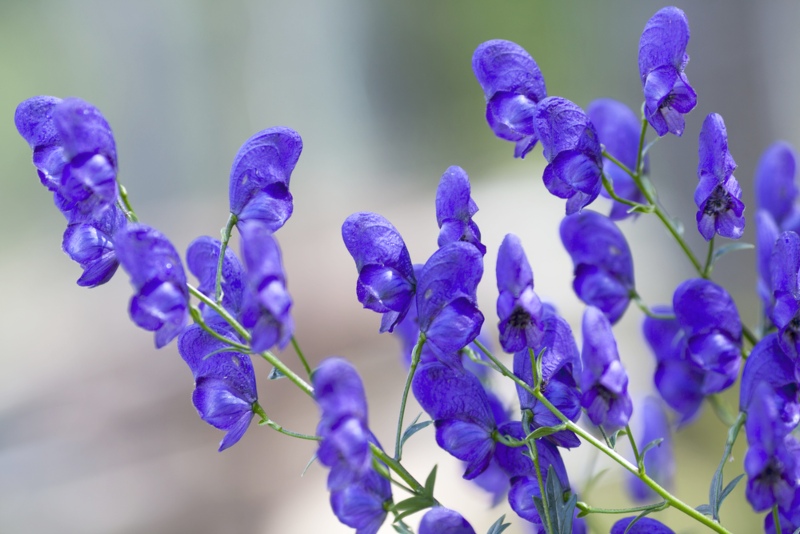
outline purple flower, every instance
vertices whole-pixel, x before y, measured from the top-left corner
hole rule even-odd
[[[640,39],[638,60],[640,77],[645,97],[645,116],[658,135],[662,136],[669,132],[681,137],[685,124],[683,115],[690,112],[696,105],[697,97],[684,73],[685,67],[689,60],[686,50],[690,35],[687,19],[683,11],[675,7],[665,7],[658,11],[647,23]]]
[[[269,350],[276,345],[280,348],[285,347],[292,335],[294,326],[290,312],[292,301],[287,289],[279,247],[268,226],[260,220],[250,220],[239,223],[242,255],[246,269],[245,275],[246,287],[243,291],[241,317],[242,325],[252,331],[251,347],[254,352]]]
[[[641,122],[637,117],[624,103],[608,98],[594,100],[587,109],[589,119],[596,129],[599,141],[605,146],[605,150],[627,167],[631,171],[636,172],[640,138]],[[603,158],[603,172],[612,181],[616,195],[638,203],[643,203],[645,199],[632,177],[607,158]],[[630,207],[614,200],[609,219],[620,220],[628,217]],[[648,174],[649,156],[645,154],[643,165],[645,174]],[[608,197],[608,193],[602,188],[601,195]]]
[[[756,261],[757,281],[756,286],[757,292],[763,303],[765,315],[771,316],[774,299],[771,284],[771,263],[773,250],[780,233],[779,228],[769,211],[761,208],[756,214]]]
[[[513,42],[501,40],[492,40],[479,45],[472,58],[473,71],[484,92],[486,100],[486,120],[496,136],[516,143],[515,150],[515,157],[523,158],[535,145],[539,137],[533,125],[533,116],[537,103],[546,97],[546,89],[544,80],[538,66],[531,56],[520,46]]]
[[[479,209],[470,196],[470,183],[466,172],[458,166],[451,166],[443,173],[436,195],[436,209],[437,223],[440,229],[438,243],[440,247],[453,242],[462,241],[473,244],[483,255],[486,251],[486,247],[480,242],[481,235],[478,226],[472,221],[472,217]]]
[[[592,423],[603,428],[608,432],[613,432],[627,425],[633,408],[631,399],[627,391],[628,377],[621,363],[609,321],[599,309],[589,305],[584,312],[582,327],[583,336],[581,388],[583,392],[581,403]]]
[[[778,515],[782,533],[794,533],[796,529],[800,528],[800,491],[796,490],[793,500],[788,511],[779,511]],[[773,513],[767,513],[764,519],[764,529],[766,534],[776,534]]]
[[[661,486],[670,489],[674,483],[675,465],[670,425],[660,400],[656,397],[649,396],[644,399],[640,419],[643,429],[637,441],[643,447],[657,439],[663,440],[659,445],[648,450],[644,458],[644,462],[646,473]],[[639,478],[631,474],[628,478],[628,489],[634,501],[639,502],[654,502],[661,498]]]
[[[198,290],[210,298],[214,298],[220,248],[221,242],[208,236],[201,236],[194,240],[187,249],[186,258],[188,270],[197,277],[199,283]],[[235,317],[238,317],[241,309],[245,284],[244,271],[237,257],[230,248],[226,248],[223,260],[221,284],[223,297],[221,305]],[[201,303],[204,313],[213,315],[217,313]]]
[[[649,517],[641,517],[629,528],[630,523],[637,519],[635,515],[617,521],[611,528],[610,534],[675,534],[675,532],[660,522]]]
[[[787,231],[779,236],[774,245],[771,260],[771,285],[775,301],[771,313],[772,322],[779,330],[781,348],[793,359],[797,360],[800,353],[800,287],[798,283],[798,272],[800,268],[800,238],[795,232]]]
[[[483,273],[483,256],[473,245],[463,242],[455,242],[444,246],[436,251],[421,269],[417,286],[416,301],[420,331],[426,335],[427,342],[432,344],[445,355],[455,353],[473,341],[480,331],[484,318],[476,303],[476,290]]]
[[[799,192],[795,181],[797,165],[797,156],[792,146],[783,140],[773,144],[765,150],[760,159],[755,173],[754,184],[756,203],[759,209],[767,211],[782,230],[797,230],[796,225],[792,224],[800,215],[795,205]]]
[[[232,164],[229,188],[230,210],[240,221],[257,220],[265,224],[273,233],[282,227],[291,215],[293,210],[292,196],[289,190],[290,178],[302,150],[302,141],[298,133],[289,128],[275,127],[258,132],[246,141],[239,150]]]
[[[458,513],[454,511],[440,506],[437,506],[430,509],[423,517],[420,523],[418,533],[421,534],[475,534],[475,531],[469,523]]]
[[[499,319],[500,342],[506,352],[513,353],[538,346],[541,341],[543,328],[542,305],[533,288],[533,273],[526,257],[519,238],[512,234],[507,234],[499,248],[496,266],[496,275],[499,294],[497,302],[497,311]]]
[[[391,489],[390,482],[371,469],[365,476],[356,482],[335,490],[331,491],[330,501],[333,512],[343,524],[356,529],[356,534],[376,534],[386,518],[388,511],[384,508],[386,501],[391,500]]]
[[[616,323],[622,316],[629,303],[631,293],[635,287],[631,252],[623,234],[610,219],[596,212],[585,211],[564,218],[561,223],[560,232],[562,242],[573,261],[575,278],[573,282],[573,288],[580,299],[587,304],[601,309],[612,324]]]
[[[797,398],[800,388],[797,378],[797,367],[795,362],[786,355],[780,346],[779,339],[777,333],[771,333],[760,340],[753,348],[745,363],[740,384],[740,397],[739,410],[746,412],[754,397],[756,388],[760,383],[765,382],[771,387],[775,394],[774,399],[780,418],[784,423],[787,431],[792,431],[800,422],[800,403]]]
[[[543,175],[544,183],[550,193],[560,198],[567,199],[566,210],[567,215],[576,213],[596,199],[602,186],[601,177],[603,164],[597,132],[585,112],[573,102],[561,97],[547,97],[536,106],[534,117],[534,128],[542,143],[544,156],[548,162]]]
[[[414,271],[406,245],[396,228],[383,217],[374,213],[360,212],[347,217],[342,227],[342,236],[346,247],[355,261],[359,275],[356,287],[358,299],[364,307],[383,314],[380,332],[391,331],[406,315],[413,299],[417,283]]]
[[[728,149],[726,128],[721,116],[717,114],[709,114],[704,121],[699,138],[699,156],[698,173],[699,183],[695,191],[694,197],[698,210],[696,217],[699,233],[708,241],[716,234],[736,240],[742,236],[745,224],[743,213],[745,207],[741,199],[741,189],[733,175],[736,165]]]
[[[758,512],[770,509],[777,504],[782,511],[789,512],[797,489],[800,484],[800,464],[798,460],[800,452],[800,444],[793,435],[789,433],[778,412],[778,401],[773,390],[767,382],[760,382],[756,387],[748,408],[748,415],[745,427],[749,447],[744,460],[744,469],[749,478],[745,494],[753,509]]]
[[[188,317],[188,303],[189,297],[186,276],[178,253],[166,237],[158,231],[144,224],[129,224],[116,232],[113,238],[118,260],[130,277],[135,293],[130,302],[129,313],[133,321],[142,328],[149,331],[155,331],[155,342],[157,349],[165,346],[181,332]]]
[[[105,210],[94,219],[69,223],[62,239],[62,249],[76,262],[82,267],[83,273],[76,283],[80,286],[89,287],[96,287],[110,280],[119,266],[112,237],[115,233],[127,224],[126,216],[117,206],[112,205],[109,209]]]
[[[219,451],[226,449],[239,441],[249,426],[254,414],[254,407],[257,401],[257,393],[255,375],[249,355],[230,350],[223,350],[229,346],[205,331],[198,325],[191,325],[182,332],[178,340],[178,350],[192,371],[195,381],[195,388],[192,399],[200,417],[212,426],[227,432],[220,444]],[[233,330],[221,320],[211,321],[211,327],[221,335],[233,341],[240,342]]]

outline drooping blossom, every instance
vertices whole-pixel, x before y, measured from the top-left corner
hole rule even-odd
[[[457,512],[440,506],[435,506],[425,513],[420,523],[418,533],[421,534],[475,534],[475,531],[469,523]]]
[[[756,262],[756,272],[757,276],[756,287],[757,292],[762,301],[764,313],[767,317],[771,317],[774,298],[771,283],[772,255],[775,244],[780,234],[780,230],[774,219],[766,209],[759,209],[756,215],[756,240],[755,244]]]
[[[382,314],[381,332],[392,331],[407,313],[415,293],[417,281],[407,248],[397,229],[383,217],[375,213],[359,212],[351,215],[343,222],[342,235],[344,243],[355,262],[359,275],[356,286],[357,297],[364,307]]]
[[[642,448],[655,440],[661,439],[660,444],[649,449],[644,455],[644,464],[647,475],[668,490],[672,488],[675,472],[675,463],[671,428],[661,400],[656,397],[647,396],[641,404],[641,414],[639,418],[642,429],[637,440]],[[641,503],[658,501],[662,498],[657,494],[638,477],[632,474],[628,475],[628,490],[634,501]]]
[[[241,316],[242,325],[252,332],[251,347],[256,353],[275,347],[284,348],[293,334],[294,325],[291,314],[292,299],[288,292],[279,247],[268,226],[260,220],[249,220],[240,223],[242,257],[244,261],[246,286],[243,290]]]
[[[539,138],[533,123],[533,116],[537,103],[547,96],[545,84],[541,71],[531,56],[518,44],[503,40],[491,40],[481,44],[473,54],[472,63],[473,71],[484,93],[486,101],[486,118],[490,127],[498,137],[515,143],[515,157],[523,158],[535,145]]]
[[[669,132],[681,137],[685,124],[683,115],[689,113],[696,105],[697,97],[684,72],[689,59],[686,49],[690,36],[688,22],[683,11],[675,7],[665,7],[660,10],[648,21],[640,38],[638,60],[640,77],[645,97],[645,116],[658,135],[662,136]]]
[[[457,166],[450,166],[442,176],[436,194],[436,211],[437,223],[440,229],[438,243],[440,247],[453,242],[462,241],[473,244],[483,255],[486,251],[486,247],[480,241],[481,237],[480,230],[472,218],[479,209],[470,195],[471,189],[469,179],[465,171]]]
[[[301,137],[292,129],[284,127],[274,127],[256,133],[243,144],[235,156],[230,173],[229,191],[230,211],[241,222],[252,220],[262,221],[273,233],[282,227],[291,215],[293,210],[293,200],[289,188],[291,175],[297,163],[303,147]]]
[[[258,397],[255,376],[250,356],[233,350],[225,350],[228,346],[197,325],[191,325],[182,332],[178,340],[178,350],[192,371],[195,382],[195,388],[192,399],[200,417],[214,427],[227,432],[220,443],[219,451],[225,450],[240,440],[249,426],[254,414],[254,408]],[[242,342],[230,326],[220,319],[211,319],[209,324],[217,333],[235,342]]]
[[[560,226],[560,234],[563,245],[572,258],[575,277],[573,283],[574,291],[582,301],[601,310],[613,325],[623,316],[635,288],[632,256],[625,237],[615,224],[607,217],[592,211],[584,211],[564,218]]]
[[[198,278],[198,290],[208,297],[213,299],[215,295],[217,271],[219,264],[220,241],[208,236],[201,236],[194,240],[189,246],[186,253],[187,269]],[[237,319],[241,311],[245,284],[244,270],[239,260],[230,248],[226,248],[223,260],[221,281],[222,297],[222,307],[232,314]],[[202,308],[205,315],[217,315],[210,308],[201,303]]]
[[[62,239],[62,248],[70,257],[82,267],[83,273],[76,283],[80,286],[87,287],[95,287],[105,283],[111,279],[119,265],[115,249],[115,245],[112,239],[113,235],[127,224],[126,216],[117,206],[113,205],[93,219],[73,222],[68,225]]]
[[[769,146],[763,153],[756,168],[754,180],[754,186],[756,205],[759,210],[765,210],[772,218],[777,226],[782,230],[800,231],[800,210],[796,204],[800,191],[795,181],[797,170],[797,156],[793,147],[785,141],[779,141]]]
[[[732,173],[736,168],[736,164],[728,150],[727,133],[722,117],[713,113],[708,115],[704,121],[699,138],[699,155],[698,174],[699,182],[694,195],[694,199],[698,209],[696,216],[698,231],[708,242],[715,234],[736,240],[742,236],[745,224],[743,213],[745,207],[741,199],[741,188]]]
[[[542,304],[534,290],[533,273],[518,237],[513,234],[507,234],[499,248],[496,266],[496,275],[498,290],[497,311],[499,319],[500,342],[506,352],[511,353],[538,346],[541,341],[543,328]]]
[[[135,293],[130,301],[129,310],[130,317],[137,325],[146,330],[155,332],[155,343],[157,348],[163,347],[178,335],[184,327],[188,318],[189,297],[186,277],[179,255],[173,246],[165,236],[153,228],[140,223],[132,223],[117,231],[113,237],[117,257],[124,270],[129,274]]]

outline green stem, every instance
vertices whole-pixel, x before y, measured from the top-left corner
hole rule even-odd
[[[626,425],[625,430],[629,439],[634,457],[639,470],[639,475],[645,474],[644,462],[644,458],[640,456],[639,451],[629,425]]]
[[[721,492],[723,479],[722,475],[724,467],[727,462],[740,431],[746,420],[747,416],[746,412],[740,412],[728,431],[724,452],[717,469],[719,471],[720,475],[717,480],[717,487],[713,489],[717,495]]]
[[[285,435],[296,438],[313,441],[321,441],[322,438],[318,436],[304,434],[295,432],[288,430],[269,418],[260,404],[257,401],[253,403],[253,411],[263,419],[257,424],[262,425],[266,425],[275,430]]]
[[[627,174],[632,178],[635,178],[635,173],[619,160],[604,149],[603,149],[601,153],[603,157],[607,159],[618,166],[621,170]],[[603,173],[603,184],[608,180]],[[624,203],[630,203],[633,201],[625,200]]]
[[[138,218],[130,203],[127,192],[126,188],[117,180],[118,189],[119,195],[120,207],[125,215],[129,222],[138,222]]]
[[[778,510],[778,506],[779,505],[775,504],[772,509],[772,513],[774,526],[776,534],[782,534],[782,528],[780,523],[780,519]]]
[[[195,323],[199,325],[203,330],[216,339],[230,346],[240,352],[245,353],[250,353],[250,347],[231,340],[227,338],[210,328],[203,319],[200,310],[194,307],[190,307],[190,314]]]
[[[642,125],[640,131],[639,143],[638,145],[636,166],[635,173],[637,176],[641,176],[643,171],[644,157],[644,145],[648,123],[646,118],[642,112]]]
[[[527,384],[513,373],[488,350],[481,342],[476,339],[473,343],[486,355],[495,366],[496,370],[506,377],[512,380],[521,387],[530,393],[535,394],[534,388]]]
[[[633,208],[637,208],[637,211],[646,212],[652,212],[652,206],[650,205],[642,204],[620,197],[615,191],[612,183],[603,172],[601,174],[602,182],[610,197],[614,200],[625,205],[631,206]],[[616,162],[618,161],[604,151],[603,154]]]
[[[218,262],[215,285],[215,295],[214,299],[217,304],[221,304],[223,296],[221,284],[222,282],[222,272],[225,253],[233,228],[239,219],[235,214],[230,213],[225,227],[221,231],[221,243],[219,253]]]
[[[669,503],[665,501],[658,503],[628,508],[607,508],[593,507],[582,501],[578,501],[577,506],[582,512],[581,516],[595,513],[596,514],[624,514],[647,511],[660,511],[669,507]]]
[[[310,367],[294,335],[291,335],[291,343],[306,372],[308,377],[310,378],[312,372]]]
[[[712,263],[713,259],[714,248],[715,236],[713,236],[709,241],[707,256],[705,265],[701,274],[702,277],[707,279],[710,278],[713,267]]]
[[[424,486],[417,481],[400,463],[393,458],[388,456],[381,448],[370,441],[370,448],[374,457],[378,459],[388,466],[393,471],[411,488],[412,488],[411,493],[422,495],[425,491]]]
[[[535,441],[528,442],[528,449],[533,460],[538,484],[542,501],[543,508],[545,512],[546,528],[547,532],[551,534],[558,534],[553,527],[550,515],[550,506],[548,500],[547,493],[541,471],[538,450],[535,445]],[[530,428],[526,425],[525,431],[528,433]]]
[[[638,293],[635,289],[630,291],[630,297],[641,311],[647,316],[655,319],[664,320],[671,320],[675,319],[675,314],[662,314],[652,311],[642,299]]]
[[[681,235],[670,218],[666,214],[660,206],[655,205],[654,212],[666,227],[670,233],[682,249],[687,257],[693,265],[696,271],[702,276],[703,270],[702,266],[693,253],[686,242]],[[645,191],[643,186],[639,186],[647,198],[649,193]],[[651,203],[654,203],[654,199],[648,198]],[[641,179],[637,182],[640,183]]]
[[[412,359],[401,400],[396,433],[395,450],[394,458],[399,462],[401,459],[401,440],[403,429],[403,421],[408,394],[410,390],[412,380],[421,357],[421,352],[426,339],[425,334],[421,332],[416,345],[412,354]]]
[[[758,339],[746,325],[742,324],[742,332],[744,337],[750,342],[753,347],[758,343]],[[744,356],[745,360],[748,356]]]

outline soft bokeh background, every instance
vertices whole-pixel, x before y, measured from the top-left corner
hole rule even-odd
[[[165,232],[182,251],[197,234],[216,235],[226,219],[228,167],[240,144],[258,129],[285,124],[301,132],[306,147],[292,180],[296,214],[280,233],[300,342],[314,364],[332,353],[351,358],[365,378],[375,433],[390,445],[404,377],[395,340],[377,334],[378,316],[361,309],[354,296],[355,269],[339,238],[340,222],[355,210],[379,211],[400,228],[417,263],[435,249],[434,191],[443,170],[456,163],[469,172],[489,253],[481,298],[489,327],[494,324],[494,254],[505,232],[521,235],[535,272],[538,293],[557,304],[578,331],[582,309],[570,290],[570,263],[556,236],[564,202],[548,196],[541,183],[542,160],[538,149],[525,160],[513,160],[513,146],[494,137],[483,119],[483,96],[470,70],[471,51],[484,39],[503,38],[521,43],[539,62],[550,93],[565,96],[585,107],[594,98],[612,96],[638,110],[642,99],[636,64],[638,38],[646,21],[663,4],[655,2],[482,2],[470,0],[371,2],[365,0],[231,1],[0,0],[0,281],[0,533],[196,533],[349,532],[330,513],[324,486],[325,471],[315,464],[300,476],[315,447],[254,425],[239,444],[222,454],[215,452],[221,434],[198,419],[191,403],[192,378],[173,345],[156,353],[151,336],[128,322],[126,308],[130,290],[124,272],[102,288],[87,291],[74,285],[80,270],[59,251],[64,221],[37,180],[28,148],[12,126],[15,105],[31,95],[80,96],[102,109],[117,137],[121,176],[141,219]],[[700,98],[682,139],[666,137],[654,148],[651,168],[666,207],[685,221],[690,242],[699,254],[703,248],[692,221],[698,132],[707,112],[724,116],[746,203],[752,204],[752,175],[760,152],[776,138],[798,142],[800,119],[797,2],[683,2],[692,30],[687,73]],[[657,225],[645,217],[622,226],[634,246],[639,290],[650,303],[668,302],[675,285],[692,274],[678,248]],[[409,443],[406,456],[419,479],[440,463],[440,501],[463,512],[480,533],[507,509],[484,511],[489,498],[458,479],[460,465],[435,449],[430,428]],[[680,469],[676,492],[692,505],[702,504],[724,443],[724,427],[709,411],[677,436]],[[273,418],[295,431],[314,432],[316,406],[286,383],[266,381],[268,366],[256,361],[262,403]],[[635,396],[652,391],[653,360],[638,335],[640,314],[632,309],[616,330]],[[714,279],[730,288],[747,323],[757,319],[751,252],[739,252],[717,268]],[[744,503],[742,485],[723,507],[723,520],[737,532],[756,532],[761,524]],[[621,471],[614,466],[585,499],[602,507],[620,504]],[[583,447],[567,456],[571,475],[577,488],[605,465]],[[682,533],[702,530],[676,513],[660,515]],[[741,446],[726,470],[728,480],[741,470]],[[607,532],[609,522],[597,521],[597,532]],[[517,519],[511,532],[527,531]]]

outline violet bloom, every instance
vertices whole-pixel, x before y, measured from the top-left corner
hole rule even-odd
[[[632,516],[618,520],[611,528],[610,534],[676,534],[673,530],[669,528],[659,521],[649,517],[640,517],[629,529],[629,526],[638,516]]]
[[[189,297],[186,276],[178,253],[166,237],[158,231],[144,224],[132,223],[117,231],[113,237],[117,257],[123,268],[130,276],[136,294],[130,299],[129,313],[134,323],[146,330],[155,332],[155,342],[157,349],[165,346],[182,331],[188,318]]]
[[[518,237],[512,234],[507,234],[499,248],[496,266],[496,277],[499,294],[497,302],[497,312],[499,319],[500,342],[506,352],[512,353],[535,347],[541,342],[543,328],[542,305],[534,290],[533,273]]]
[[[584,303],[600,308],[613,325],[621,318],[627,307],[632,293],[635,289],[632,256],[624,235],[610,219],[594,211],[586,211],[563,218],[560,227],[561,241],[573,260],[575,278],[573,282],[573,288],[577,295]]]
[[[216,428],[227,431],[220,444],[219,451],[226,449],[239,441],[249,426],[254,414],[254,408],[258,398],[255,376],[249,355],[227,349],[228,345],[217,339],[197,325],[191,325],[182,332],[178,340],[178,350],[192,371],[195,381],[195,389],[192,397],[193,403],[202,419]],[[217,333],[233,341],[240,342],[233,330],[221,320],[212,320],[210,325]]]
[[[240,221],[257,220],[265,224],[270,231],[274,232],[281,228],[291,215],[293,210],[293,200],[289,188],[290,179],[302,150],[302,141],[298,133],[287,127],[274,127],[256,133],[243,144],[236,155],[231,168],[229,188],[230,212]]]
[[[436,200],[436,211],[437,223],[440,229],[438,243],[440,247],[453,242],[462,241],[473,244],[483,255],[486,251],[486,247],[480,241],[481,236],[479,228],[471,219],[479,209],[470,195],[470,183],[466,172],[458,166],[451,166],[444,173],[437,189]]]
[[[344,222],[342,228],[342,236],[346,247],[355,261],[359,275],[356,287],[358,300],[364,307],[383,314],[380,332],[391,331],[406,315],[413,299],[417,284],[414,271],[406,245],[396,228],[383,217],[374,213],[360,212],[350,215]]]
[[[648,450],[645,455],[644,460],[645,469],[648,476],[667,489],[672,488],[675,471],[675,463],[670,425],[663,407],[661,400],[656,397],[648,396],[641,405],[642,411],[639,419],[642,425],[642,431],[637,440],[641,448],[658,439],[663,439],[659,445]],[[628,490],[634,501],[639,503],[654,502],[662,498],[658,495],[637,476],[630,474],[628,478]]]
[[[774,299],[771,284],[771,265],[773,249],[780,234],[779,227],[769,211],[760,208],[756,214],[756,265],[757,279],[756,286],[757,292],[763,303],[765,316],[771,316]]]
[[[794,533],[796,529],[800,528],[800,491],[795,490],[795,495],[788,511],[779,511],[778,516],[782,533]],[[772,513],[767,513],[764,518],[764,528],[765,534],[777,534],[774,522],[774,517]]]
[[[213,300],[215,294],[217,270],[219,263],[220,241],[207,236],[200,236],[189,245],[186,254],[187,269],[198,278],[198,290]],[[222,295],[222,307],[238,319],[241,310],[245,285],[244,270],[236,256],[230,248],[226,248],[223,260],[221,281]],[[210,308],[201,303],[205,316],[217,314]]]
[[[771,215],[777,226],[783,230],[792,230],[797,231],[800,227],[800,211],[795,204],[800,193],[795,182],[797,167],[797,154],[791,145],[783,140],[773,144],[764,151],[757,166],[754,179],[754,186],[756,202],[759,210],[765,210]]]
[[[771,315],[772,321],[779,330],[781,348],[791,357],[797,361],[800,351],[800,288],[798,274],[800,270],[800,237],[794,232],[788,231],[781,234],[775,243],[771,259],[771,285],[775,301]]]
[[[633,112],[624,103],[608,98],[594,100],[587,108],[587,116],[596,129],[600,143],[605,146],[605,150],[624,165],[632,172],[636,171],[641,129],[641,122]],[[616,194],[621,197],[639,203],[644,203],[644,196],[630,175],[608,159],[603,157],[603,172],[612,183]],[[613,220],[620,220],[628,217],[630,207],[617,201],[612,201],[613,203],[609,218]],[[649,156],[645,154],[643,164],[644,174],[648,174]],[[604,187],[600,194],[610,198]]]
[[[745,224],[743,213],[745,206],[740,199],[742,190],[732,173],[736,168],[736,164],[728,150],[727,133],[722,117],[717,114],[709,114],[704,121],[699,138],[699,156],[698,173],[699,183],[693,196],[698,209],[696,217],[699,232],[708,242],[715,234],[736,240],[742,236]]]
[[[537,103],[547,96],[544,79],[538,66],[531,56],[518,44],[503,40],[492,40],[481,44],[473,54],[472,63],[473,71],[484,92],[486,101],[486,120],[496,136],[516,143],[514,157],[523,158],[535,145],[539,138],[533,124],[533,116]]]
[[[567,199],[566,210],[567,215],[576,213],[596,199],[602,187],[601,175],[603,165],[597,132],[585,112],[573,102],[561,97],[547,97],[536,106],[534,117],[534,128],[542,143],[544,156],[548,163],[543,175],[544,183],[550,193],[560,198]]]
[[[63,236],[62,249],[76,262],[82,267],[83,273],[77,281],[78,286],[89,287],[95,287],[105,283],[111,279],[119,265],[112,236],[127,224],[126,216],[116,205],[112,205],[109,209],[105,210],[95,218],[90,220],[70,223]]]
[[[242,257],[246,268],[245,276],[246,284],[242,298],[241,323],[252,332],[251,346],[253,351],[258,352],[268,350],[277,345],[281,349],[285,347],[292,335],[294,326],[290,312],[292,301],[286,287],[286,282],[279,247],[268,226],[260,220],[248,220],[240,223]]]
[[[645,116],[658,135],[662,136],[669,132],[681,137],[685,124],[683,115],[690,112],[696,105],[697,97],[684,72],[689,56],[685,53],[690,36],[688,22],[683,11],[675,7],[665,7],[660,10],[648,21],[640,38],[638,60],[640,77],[645,97]]]
[[[458,513],[452,510],[439,506],[435,506],[425,514],[420,522],[418,534],[475,534],[475,531],[469,523]]]
[[[391,486],[388,480],[371,469],[365,476],[354,483],[331,491],[330,501],[333,512],[342,523],[356,530],[356,534],[376,534],[385,520],[388,512],[385,508],[386,502],[391,499]]]
[[[484,318],[476,304],[476,290],[483,273],[483,256],[473,245],[463,242],[457,242],[448,244],[434,252],[421,270],[417,286],[416,299],[420,330],[429,342],[445,355],[455,353],[472,342],[480,331]]]
[[[800,444],[794,436],[788,432],[778,413],[777,401],[774,392],[768,383],[762,381],[756,387],[748,409],[748,415],[745,427],[749,447],[744,460],[744,468],[748,478],[745,494],[753,509],[758,512],[768,510],[777,504],[781,511],[789,512],[797,489],[800,485],[800,465],[798,459],[800,452]]]
[[[631,416],[633,405],[627,390],[628,384],[628,377],[620,360],[615,340],[608,320],[599,309],[589,306],[584,313],[582,327],[583,336],[581,388],[583,392],[581,403],[592,423],[603,428],[610,433],[626,426]]]

